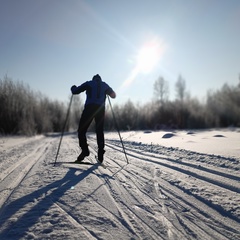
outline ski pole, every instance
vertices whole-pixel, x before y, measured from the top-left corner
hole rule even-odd
[[[70,108],[72,103],[73,95],[71,95],[71,97],[68,108],[66,117],[62,131],[58,147],[55,159],[54,166],[55,166],[59,152],[62,140],[64,133],[65,128],[66,126],[70,111]]]
[[[121,134],[120,136],[120,132],[116,119],[113,109],[109,96],[107,96],[108,98],[109,104],[112,112],[113,118],[117,131],[122,145],[123,151],[125,155],[126,161],[127,159],[127,164],[129,163],[125,149],[122,139]]]

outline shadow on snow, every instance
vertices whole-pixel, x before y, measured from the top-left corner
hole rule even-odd
[[[94,171],[98,166],[95,165],[91,167],[86,171],[84,171],[79,175],[75,175],[75,172],[80,170],[75,168],[69,168],[69,170],[63,178],[37,190],[31,193],[16,200],[5,206],[1,212],[0,223],[2,225],[9,219],[13,216],[22,208],[28,204],[32,202],[33,203],[35,199],[41,199],[39,202],[21,216],[15,221],[10,221],[8,225],[0,234],[0,239],[4,239],[7,237],[11,239],[18,239],[24,237],[24,236],[31,226],[33,226],[44,213],[56,202],[64,195],[66,191],[70,189]],[[51,190],[53,191],[48,195],[48,192]],[[17,224],[18,228],[14,229]],[[19,225],[21,230],[19,232]]]

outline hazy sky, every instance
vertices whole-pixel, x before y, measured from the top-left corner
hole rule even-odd
[[[187,89],[192,96],[196,96],[202,99],[209,89],[220,89],[225,82],[235,86],[239,82],[240,64],[240,0],[123,0],[119,1],[109,0],[0,0],[0,78],[2,79],[6,74],[14,80],[19,80],[30,85],[31,89],[38,90],[53,99],[68,100],[70,93],[70,87],[74,84],[79,85],[83,82],[91,79],[94,74],[99,73],[102,77],[117,93],[118,98],[114,102],[123,102],[129,99],[143,103],[153,98],[153,84],[160,75],[169,82],[170,98],[175,99],[175,84],[180,73],[185,80]]]

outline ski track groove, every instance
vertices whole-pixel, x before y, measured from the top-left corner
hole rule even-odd
[[[240,177],[233,175],[225,174],[221,172],[214,170],[207,169],[198,165],[194,164],[181,162],[177,162],[176,160],[172,160],[168,158],[163,158],[163,157],[158,155],[158,156],[150,154],[145,154],[136,150],[130,150],[128,147],[129,152],[133,152],[136,154],[129,153],[128,151],[128,155],[134,158],[140,159],[147,162],[151,162],[160,165],[170,168],[177,171],[177,172],[181,172],[211,183],[227,189],[235,192],[240,193],[240,189],[238,186],[238,182],[240,181]],[[208,174],[213,177],[202,176],[201,172],[205,173],[209,173]],[[232,182],[229,184],[225,184],[224,178],[225,179]],[[156,161],[152,160],[154,159],[158,159],[158,161],[160,157],[161,161],[162,162]],[[186,165],[189,168],[185,168]],[[146,157],[141,157],[144,155]],[[169,162],[173,164],[171,164],[167,163]],[[191,169],[193,170],[188,170]]]
[[[136,218],[139,220],[134,224],[138,224],[140,223],[142,224],[140,232],[147,229],[152,233],[148,235],[155,236],[151,239],[160,239],[158,238],[165,239],[160,234],[147,223],[147,220],[144,220],[144,215],[146,210],[151,215],[148,219],[155,218],[158,222],[159,220],[155,215],[154,217],[154,212],[153,210],[149,211],[146,209],[142,210],[141,207],[143,205],[142,202],[144,202],[144,198],[141,198],[141,201],[140,201],[132,194],[124,188],[121,187],[119,183],[118,185],[115,180],[113,184],[109,184],[110,181],[107,181],[108,189],[109,194],[113,193],[113,197],[117,200],[114,201],[118,201],[124,209],[128,210],[130,214],[134,216],[134,218]],[[165,223],[165,225],[168,230],[163,231],[167,231],[170,236],[173,235],[175,236],[174,240],[175,238],[176,240],[176,236],[182,235],[181,231],[178,231],[178,230],[174,228],[173,224],[165,218],[161,221]],[[124,197],[124,199],[118,200],[115,198],[119,198],[119,195]],[[140,189],[142,188],[137,187],[138,190],[144,194],[146,194]],[[135,208],[131,206],[133,201],[134,203],[135,201]],[[137,212],[139,212],[142,211],[141,215]],[[177,233],[172,234],[172,231]],[[149,197],[150,196],[147,197],[151,199],[152,200],[154,200]],[[137,207],[138,211],[135,211]],[[127,217],[128,219],[133,217]],[[160,217],[163,218],[163,216]]]
[[[216,185],[215,189],[219,188],[226,197],[228,196],[227,191],[230,191],[238,193],[240,192],[239,183],[239,182],[234,180],[223,177],[210,173],[202,171],[202,169],[193,168],[189,167],[188,169],[185,169],[185,167],[182,167],[180,162],[174,163],[178,166],[174,166],[172,163],[170,164],[159,156],[159,160],[160,158],[162,160],[158,162],[154,160],[152,160],[149,156],[148,158],[142,157],[142,154],[136,153],[136,149],[134,150],[135,154],[132,154],[131,150],[127,149],[129,150],[128,154],[135,159],[156,164],[166,171],[166,172],[170,170],[171,172],[174,171],[179,175],[180,174],[185,174],[186,176],[190,176],[200,180],[197,181],[203,181],[208,184]],[[215,210],[223,210],[228,217],[232,217],[235,221],[238,218],[228,213],[223,209],[219,208],[219,206],[215,206],[214,204],[211,205],[217,209]],[[116,145],[113,150],[117,150]],[[158,157],[154,156],[155,160]],[[119,146],[118,151],[120,151],[120,147]]]
[[[209,204],[209,201],[207,201],[202,198],[195,196],[192,193],[191,196],[196,198],[196,199],[200,201],[200,204],[204,206],[204,209],[206,204],[208,209],[211,208],[216,211],[219,212],[219,207],[217,205],[217,207],[213,204]],[[138,159],[140,158],[139,155],[133,155],[131,149],[128,149],[127,153],[128,155],[132,155],[134,156],[134,159]],[[234,220],[239,221],[239,219],[234,217],[230,214],[226,214],[226,215]],[[228,239],[226,233],[224,237],[220,232],[219,235],[220,239],[224,238]],[[139,171],[137,171],[137,176],[135,175],[133,179],[140,176],[138,175],[141,173],[142,169],[139,169]],[[231,226],[226,226],[227,229],[234,232],[234,230]],[[205,214],[203,210],[201,210],[195,205],[196,210],[201,212]],[[179,190],[181,190],[188,195],[189,195],[189,192],[186,192],[186,190],[182,188]],[[226,184],[220,184],[221,187],[226,187]],[[112,147],[116,150],[115,147],[116,147],[114,144],[114,148],[113,146],[109,146],[109,143],[108,145],[111,149]],[[168,167],[172,170],[172,166],[165,165]],[[183,170],[180,168],[177,169],[181,172]],[[179,189],[179,186],[175,186],[176,185],[172,186],[175,188],[178,187]],[[210,181],[210,183],[215,183],[215,181]],[[160,164],[161,165],[162,164],[158,162],[158,168]],[[208,181],[208,178],[203,178],[207,181]],[[204,231],[206,231],[206,229],[204,229],[206,226],[206,224],[204,228],[203,226]],[[119,147],[118,151],[120,151],[121,147]],[[147,161],[148,159],[141,158],[143,159]],[[130,173],[131,175],[132,173],[132,168]],[[219,222],[217,223],[221,225],[221,222]],[[212,227],[213,226],[210,226],[210,231]],[[156,189],[156,184],[154,184],[154,185]],[[136,167],[137,167],[137,165],[133,165]],[[136,152],[136,149],[133,151]],[[126,171],[126,167],[124,170]],[[222,208],[221,210],[220,212],[222,212]],[[161,187],[163,188],[162,184]],[[229,189],[233,190],[232,188]],[[228,185],[227,188],[229,188]],[[234,224],[235,226],[237,225],[235,224]],[[163,181],[162,179],[161,182]],[[210,235],[211,237],[211,232]],[[176,170],[175,168],[174,170]],[[196,201],[195,199],[194,201]],[[236,233],[238,233],[237,231]],[[130,151],[130,154],[129,153]],[[189,223],[190,225],[190,222]]]
[[[91,233],[88,229],[81,224],[75,216],[68,211],[64,209],[64,205],[62,208],[60,205],[60,203],[56,202],[55,202],[51,199],[52,202],[54,206],[56,206],[65,217],[66,215],[66,217],[73,226],[77,229],[83,231],[84,235],[85,235],[86,239],[91,239],[96,237],[92,234]]]
[[[162,238],[156,230],[151,227],[144,219],[144,217],[137,214],[135,210],[131,206],[131,202],[132,204],[133,200],[129,200],[129,193],[126,191],[124,191],[118,187],[114,181],[114,187],[109,184],[107,185],[108,191],[112,194],[114,199],[115,205],[119,205],[118,209],[125,209],[125,211],[121,211],[121,216],[123,216],[124,223],[125,222],[127,222],[131,227],[131,232],[138,236],[140,238],[139,232],[146,230],[150,231],[152,239],[155,239],[160,237]],[[123,200],[116,200],[116,196],[114,195],[119,195],[119,192],[121,196],[125,196]],[[135,222],[135,218],[137,218],[137,222]],[[139,224],[141,224],[141,230],[139,225]],[[138,230],[136,227],[138,224]],[[136,225],[133,227],[132,225]],[[135,198],[134,203],[136,200]],[[129,223],[130,221],[131,225]],[[118,204],[116,203],[119,202]]]
[[[169,222],[168,217],[169,219],[169,215],[170,211],[172,215],[173,212],[172,209],[171,209],[165,205],[163,202],[164,207],[161,207],[164,209],[162,217],[166,218],[164,220],[164,221]],[[180,205],[179,204],[177,200],[177,208],[175,208],[179,213],[180,214],[182,212],[187,212],[189,211],[187,207],[186,209],[186,206]],[[195,224],[193,229],[196,231],[196,229],[199,229],[200,233],[201,231],[204,237],[207,237],[205,236],[204,235],[206,231],[206,228],[204,228],[204,233],[202,230],[199,226],[199,224]],[[194,224],[190,221],[189,221],[186,219],[181,218],[182,221],[180,222],[187,222],[189,223],[184,225],[190,226]],[[138,190],[147,197],[151,198],[148,194],[143,191],[138,187]],[[173,200],[172,196],[168,196],[167,199],[169,200]],[[180,219],[180,215],[177,219],[177,215],[175,216],[178,221],[176,222],[180,223],[179,219]],[[138,175],[132,174],[134,177],[135,180],[137,176]],[[180,224],[180,228],[179,232],[181,232],[181,224]],[[156,201],[155,200],[156,204],[160,204]],[[199,211],[199,209],[197,208],[195,209]],[[132,173],[131,172],[127,172],[130,174]],[[160,186],[163,188],[164,188],[162,185]],[[175,225],[174,227],[177,229],[177,228]],[[176,224],[175,220],[174,223]],[[167,196],[166,193],[165,196]],[[191,207],[196,207],[194,206],[193,206]],[[195,216],[196,218],[198,217],[196,216]],[[173,220],[172,218],[171,220]],[[192,230],[191,232],[193,232]],[[171,224],[172,226],[172,223]],[[178,235],[179,237],[179,234]]]
[[[133,222],[134,220],[132,216],[128,216],[128,214],[123,210],[122,209],[123,201],[119,202],[116,198],[118,198],[119,190],[122,194],[121,195],[125,196],[125,200],[127,200],[127,194],[122,193],[122,192],[118,187],[118,191],[117,191],[112,187],[111,180],[106,177],[105,179],[100,179],[102,183],[102,184],[107,192],[108,196],[109,196],[116,207],[120,216],[117,216],[108,209],[101,204],[95,200],[98,204],[116,218],[124,227],[134,235],[140,239],[141,237],[138,233],[139,230],[134,226],[133,227]],[[103,169],[99,168],[98,170],[101,175],[104,174],[105,171]],[[92,147],[90,146],[92,151],[94,151],[94,147]],[[124,208],[127,208],[125,207],[129,204],[124,204]],[[115,179],[113,184],[115,185]],[[133,215],[133,211],[131,211]],[[96,154],[96,152],[93,153]],[[128,202],[130,202],[129,199]],[[144,226],[141,227],[144,228]],[[122,216],[122,220],[121,218]]]
[[[47,151],[49,142],[47,141],[48,142],[41,144],[43,145],[36,147],[38,148],[33,150],[35,151],[30,152],[29,155],[25,156],[19,160],[11,166],[4,170],[4,171],[0,176],[1,181],[0,184],[0,194],[1,198],[0,203],[2,205],[0,213],[1,216],[1,212],[4,211],[5,206],[8,200],[21,183],[27,176],[28,174],[39,161],[40,161],[42,153],[46,152]],[[9,180],[10,177],[10,182],[8,182],[8,186],[7,190],[4,185],[4,180]],[[35,142],[30,144],[31,147],[36,145],[35,144],[39,142],[39,139]],[[26,154],[21,153],[21,154],[26,155]],[[37,158],[36,160],[36,156],[37,154]]]
[[[159,219],[154,216],[154,210],[150,209],[150,211],[149,212],[146,208],[146,204],[143,204],[144,200],[144,199],[148,198],[148,202],[150,200],[154,202],[157,205],[154,207],[159,207],[161,203],[151,197],[149,194],[142,190],[142,186],[138,186],[136,182],[132,182],[132,183],[144,197],[143,196],[139,202],[134,195],[133,196],[130,192],[126,192],[126,188],[119,188],[119,184],[117,185],[118,187],[118,191],[114,191],[110,185],[110,192],[114,193],[116,192],[122,196],[124,196],[124,200],[121,201],[125,208],[126,208],[132,212],[137,217],[138,217],[138,223],[141,222],[146,225],[144,227],[150,228],[151,231],[155,232],[157,238],[161,237],[156,230],[152,229],[143,219],[144,219],[144,211],[148,211],[148,215],[150,214],[152,218],[155,218],[159,220]],[[188,236],[182,234],[182,227],[179,220],[175,217],[176,218],[174,219],[178,221],[173,223],[168,220],[170,210],[166,210],[165,213],[168,213],[165,215],[163,210],[163,212],[161,216],[163,224],[166,226],[167,230],[165,230],[171,238],[174,236],[173,240],[178,238],[176,237],[182,237],[186,238]],[[132,168],[130,172],[125,168],[123,173],[127,179],[131,180],[131,176],[130,178],[129,175],[133,175],[135,177],[132,179],[139,179],[140,176],[143,179],[139,182],[146,182],[148,179],[145,174],[139,174],[139,172],[136,173],[138,174],[132,174]],[[131,202],[136,202],[141,206],[137,209],[143,211],[142,216],[139,216],[133,208],[128,207],[132,205]],[[197,228],[205,238],[206,233],[196,224],[194,227],[195,231]],[[131,201],[126,201],[126,196],[130,196],[129,195],[135,200]],[[144,210],[140,207],[143,206]],[[114,186],[116,187],[116,181]],[[164,209],[167,209],[166,205]],[[190,224],[189,220],[187,224]],[[185,207],[182,208],[185,209]],[[128,202],[127,204],[125,203]],[[180,210],[183,211],[185,210]]]

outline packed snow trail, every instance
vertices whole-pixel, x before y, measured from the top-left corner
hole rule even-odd
[[[42,136],[30,138],[6,149],[1,153],[0,168],[0,202],[1,206],[0,215],[0,239],[240,239],[240,179],[239,174],[240,164],[238,159],[202,154],[174,148],[168,148],[158,145],[133,143],[124,141],[130,164],[126,164],[120,141],[110,139],[106,140],[105,169],[97,164],[94,156],[97,148],[95,138],[91,134],[90,143],[91,155],[85,161],[94,165],[62,163],[75,161],[79,153],[78,141],[75,134],[66,134],[63,139],[56,166],[53,165],[59,141],[59,136]]]

